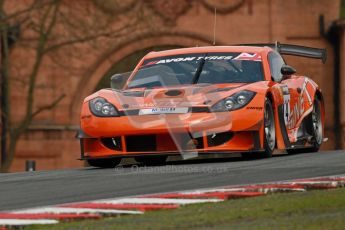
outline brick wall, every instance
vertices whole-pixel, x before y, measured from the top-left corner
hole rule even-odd
[[[345,20],[343,19],[338,22],[339,29],[340,43],[340,91],[340,112],[342,116],[341,117],[341,127],[342,137],[343,139],[341,140],[342,146],[340,147],[344,148],[345,144],[344,138],[345,136]]]
[[[240,0],[224,1],[223,5],[217,1],[207,0],[197,1],[175,0],[176,7],[170,7],[159,1],[153,1],[149,4],[143,4],[147,12],[151,13],[155,24],[155,28],[145,27],[123,39],[111,38],[101,38],[95,42],[75,45],[73,49],[66,47],[55,51],[45,57],[38,76],[38,85],[35,96],[35,108],[43,106],[49,103],[63,93],[67,95],[55,109],[43,113],[36,117],[33,123],[33,128],[26,133],[19,142],[15,161],[11,170],[20,171],[24,169],[24,160],[29,159],[37,160],[37,169],[56,169],[82,166],[81,162],[77,160],[79,152],[79,143],[74,137],[74,129],[78,124],[81,102],[86,95],[91,94],[104,74],[110,69],[112,65],[128,55],[156,45],[173,45],[185,47],[211,44],[213,39],[213,6],[217,6],[218,11],[216,32],[217,38],[217,44],[228,44],[268,42],[278,41],[288,43],[327,48],[329,60],[323,66],[320,61],[300,58],[287,58],[288,62],[301,73],[306,73],[320,84],[325,96],[327,114],[332,114],[334,107],[332,102],[333,70],[332,46],[319,34],[319,15],[324,14],[326,26],[339,17],[339,1],[319,0]],[[25,81],[33,63],[33,51],[26,43],[26,47],[19,41],[11,52],[12,65],[11,67],[12,75],[18,79],[12,82],[12,87],[11,102],[12,108],[16,108],[12,116],[15,121],[20,119],[24,115],[25,95]],[[322,147],[326,149],[332,149],[334,145],[333,124],[333,116],[326,116],[326,134],[331,140]],[[15,1],[7,0],[7,9],[12,10],[18,8]],[[69,8],[78,7],[72,3],[67,3]],[[119,20],[115,23],[124,23]],[[22,36],[30,36],[30,33]],[[77,54],[72,52],[78,50]]]

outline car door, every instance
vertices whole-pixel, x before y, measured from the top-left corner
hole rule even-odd
[[[283,76],[281,72],[281,68],[285,63],[284,59],[282,58],[280,54],[272,50],[268,55],[268,57],[272,79],[279,84],[280,89],[282,93],[283,104],[283,108],[284,120],[286,128],[288,132],[290,141],[294,139],[291,134],[291,130],[294,130],[296,124],[293,120],[292,113],[293,115],[293,109],[298,101],[299,91],[299,86],[298,82],[294,82],[294,79],[289,79],[283,80]]]

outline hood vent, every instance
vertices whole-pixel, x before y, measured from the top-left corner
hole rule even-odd
[[[220,88],[212,90],[211,90],[208,92],[206,93],[209,93],[222,92],[231,90],[235,88],[238,88],[236,87],[228,87],[224,88]]]
[[[142,97],[144,96],[144,92],[142,91],[124,91],[121,93],[125,96],[134,97]]]
[[[183,93],[179,90],[170,90],[166,92],[165,91],[165,95],[170,96],[178,96],[182,94]]]

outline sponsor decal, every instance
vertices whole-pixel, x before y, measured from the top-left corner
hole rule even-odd
[[[158,108],[142,109],[139,111],[139,115],[146,115],[163,114],[180,114],[187,113],[189,109],[187,108],[189,107],[182,107],[178,108],[172,107],[167,107],[165,108]]]
[[[261,110],[259,111],[263,110],[263,107],[247,107],[247,109],[254,110]]]
[[[289,119],[287,125],[288,129],[293,129],[300,118],[304,112],[304,100],[303,96],[299,96],[297,102],[294,106],[292,111],[291,111],[289,115]]]
[[[257,53],[241,53],[241,54],[234,58],[234,60],[240,60],[255,61],[261,61],[261,55]]]
[[[149,61],[142,66],[145,66],[160,64],[175,63],[185,62],[198,61],[202,59],[209,60],[238,60],[257,61],[261,61],[261,55],[256,53],[241,53],[235,57],[232,55],[214,55],[210,54],[209,56],[190,56],[171,58],[165,58],[165,59]]]
[[[157,106],[155,104],[151,103],[146,103],[140,104],[141,103],[137,104],[139,107],[152,107]]]

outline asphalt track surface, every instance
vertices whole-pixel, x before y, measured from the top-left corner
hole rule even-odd
[[[84,168],[68,170],[46,171],[0,174],[0,211],[72,202],[146,194],[223,186],[277,181],[322,176],[345,174],[345,151],[324,151],[324,152],[289,155],[282,155],[267,159],[253,160],[244,160],[240,158],[236,158],[168,162],[166,166],[153,166],[129,165],[112,169]]]

